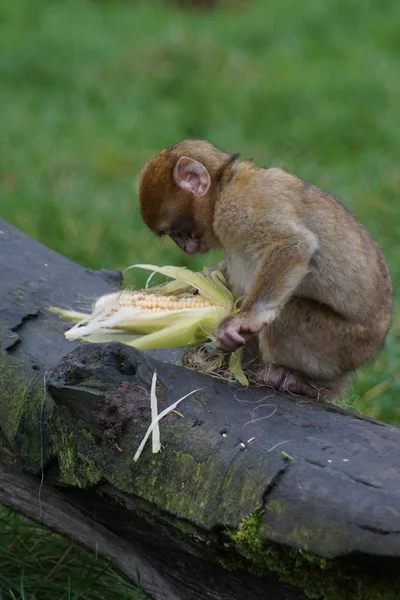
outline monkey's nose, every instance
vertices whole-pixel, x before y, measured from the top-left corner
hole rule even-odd
[[[198,240],[194,239],[189,239],[184,241],[183,247],[184,251],[191,255],[195,253],[199,250],[199,244]]]

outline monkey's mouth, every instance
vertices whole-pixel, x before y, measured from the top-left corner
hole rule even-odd
[[[198,245],[198,247],[196,251],[197,253],[202,254],[207,253],[209,249],[201,240]]]
[[[201,239],[193,238],[180,238],[176,236],[171,236],[173,240],[178,246],[182,250],[190,255],[197,253],[205,253],[209,250]]]
[[[200,249],[201,247],[201,243],[199,240],[195,239],[187,239],[189,240],[184,240],[182,249],[187,253],[191,255],[201,251]]]

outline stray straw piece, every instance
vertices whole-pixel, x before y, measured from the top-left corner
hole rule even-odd
[[[185,399],[191,395],[199,391],[204,388],[200,388],[192,391],[187,394],[178,400],[158,414],[155,420],[153,420],[148,428],[144,437],[139,447],[134,456],[133,461],[137,462],[142,452],[148,438],[159,421],[170,412],[176,409],[177,406]]]
[[[151,387],[151,416],[152,422],[155,422],[155,426],[152,433],[152,453],[158,453],[161,449],[159,425],[157,420],[158,412],[156,389],[157,375],[155,370],[154,372]]]

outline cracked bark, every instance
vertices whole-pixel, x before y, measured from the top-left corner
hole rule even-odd
[[[322,403],[280,395],[266,398],[265,390],[241,390],[177,366],[180,350],[144,353],[118,344],[71,344],[64,339],[65,322],[45,309],[50,305],[78,308],[102,294],[116,289],[121,280],[119,273],[88,271],[38,244],[3,222],[0,237],[0,392],[0,500],[92,549],[96,547],[127,577],[136,580],[136,567],[140,568],[143,588],[156,599],[289,600],[306,598],[302,590],[284,584],[282,572],[252,576],[253,558],[234,545],[228,532],[234,532],[260,507],[264,510],[259,527],[261,559],[263,547],[293,558],[293,571],[298,563],[297,550],[306,550],[354,572],[361,581],[369,576],[372,562],[376,567],[385,565],[384,582],[394,581],[400,565],[400,430]],[[202,389],[179,405],[183,418],[173,413],[161,421],[162,453],[153,456],[149,446],[136,464],[132,459],[151,418],[148,396],[153,370],[158,374],[160,410],[191,390]],[[256,404],[268,404],[257,413],[278,407],[271,417],[249,424]],[[355,597],[343,587],[342,600]],[[39,482],[43,475],[44,480],[39,507]]]

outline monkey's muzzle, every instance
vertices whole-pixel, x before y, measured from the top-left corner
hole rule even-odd
[[[192,238],[181,238],[177,236],[170,236],[180,249],[189,254],[192,255],[196,253],[204,253],[208,250],[200,239]]]

